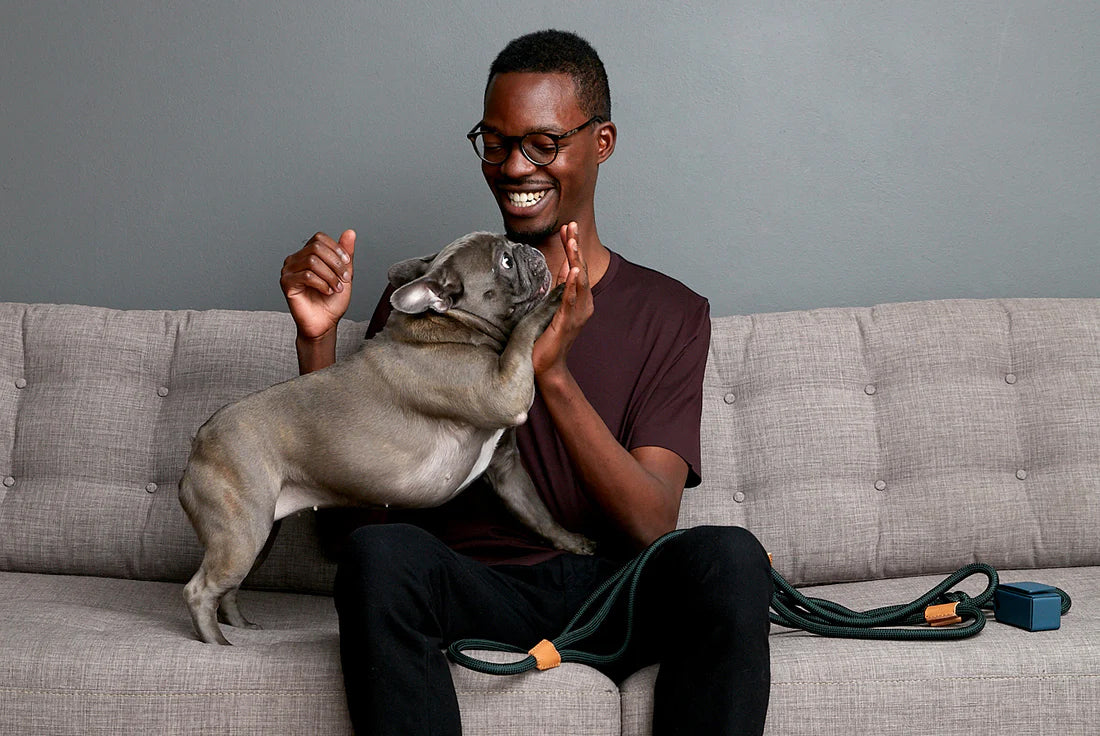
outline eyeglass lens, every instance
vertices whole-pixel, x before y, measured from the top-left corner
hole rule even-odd
[[[480,157],[490,164],[499,164],[504,162],[510,154],[516,139],[506,137],[491,131],[483,131],[476,134],[473,138],[474,147]],[[528,133],[519,141],[523,154],[533,163],[537,165],[546,165],[553,161],[557,154],[558,148],[556,142],[545,134],[537,133]]]

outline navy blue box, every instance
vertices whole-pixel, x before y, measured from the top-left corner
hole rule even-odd
[[[997,621],[1032,631],[1056,630],[1060,628],[1062,599],[1056,590],[1050,586],[1035,582],[999,583],[994,595],[994,613]]]

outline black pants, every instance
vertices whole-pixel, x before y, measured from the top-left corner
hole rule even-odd
[[[458,703],[443,647],[461,638],[486,638],[526,647],[558,635],[593,589],[615,572],[619,565],[597,557],[563,555],[540,565],[489,567],[458,554],[418,527],[397,524],[362,527],[352,535],[336,577],[335,600],[339,616],[342,664],[350,712],[357,733],[368,735],[461,734]],[[605,672],[617,682],[647,664],[661,663],[656,685],[654,736],[673,734],[760,734],[763,730],[770,688],[768,611],[772,587],[766,554],[751,533],[736,527],[698,527],[668,542],[652,557],[639,582],[634,638],[625,659]],[[621,642],[622,628],[616,625],[604,648],[591,640],[576,645],[588,651],[614,651]]]

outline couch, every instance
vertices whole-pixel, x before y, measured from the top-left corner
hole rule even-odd
[[[750,528],[773,554],[776,569],[806,591],[859,609],[912,600],[950,572],[974,560],[993,564],[1005,581],[1039,581],[1063,587],[1075,601],[1059,630],[1034,633],[991,622],[979,636],[961,642],[905,643],[827,639],[775,627],[771,638],[773,683],[767,734],[1096,734],[1100,724],[1100,298],[940,301],[715,318],[705,382],[702,485],[685,493],[679,525],[734,524]],[[233,648],[197,642],[180,591],[200,560],[200,548],[175,496],[193,432],[216,408],[242,395],[294,375],[293,326],[284,314],[223,311],[118,311],[89,307],[0,303],[0,734],[346,733],[350,730],[340,672],[336,618],[329,593],[335,567],[319,546],[313,510],[286,519],[271,554],[245,585],[241,605],[264,630],[228,630]],[[454,668],[466,734],[648,734],[655,666],[618,685],[580,664],[502,679]],[[354,351],[366,325],[349,321],[340,329],[340,355]]]

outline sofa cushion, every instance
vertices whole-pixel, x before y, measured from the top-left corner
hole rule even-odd
[[[1074,598],[1074,607],[1062,618],[1060,630],[1033,633],[991,621],[977,636],[961,641],[927,642],[862,641],[824,638],[775,626],[771,637],[772,689],[765,734],[903,734],[935,736],[946,733],[997,736],[1012,733],[1094,733],[1100,712],[1100,568],[1090,567],[1001,572],[1003,581],[1035,580],[1062,587]],[[836,601],[857,610],[910,602],[942,580],[939,576],[821,586],[802,590],[805,594]],[[652,692],[658,668],[653,666],[630,677],[622,686],[624,736],[649,736],[652,717]],[[979,593],[986,581],[981,575],[959,586],[971,594]]]
[[[978,559],[1000,568],[1100,565],[1100,404],[1100,299],[939,301],[855,308],[715,318],[704,390],[702,486],[685,492],[680,526],[708,523],[743,525],[755,532],[776,558],[776,567],[794,583],[860,580],[951,571]]]
[[[192,434],[219,406],[297,374],[293,326],[288,314],[255,312],[122,311],[78,306],[0,304],[0,481],[0,570],[99,575],[158,580],[185,580],[199,567],[199,543],[177,500],[177,483],[187,459]],[[316,591],[330,590],[333,567],[318,550],[311,511],[286,520],[269,560],[248,580],[251,585]],[[341,356],[359,346],[366,327],[346,322],[339,333]]]
[[[203,644],[195,638],[179,584],[87,577],[0,572],[0,641],[4,642],[0,666],[0,733],[116,734],[122,724],[140,724],[143,732],[159,734],[241,734],[350,733],[338,652],[337,617],[330,597],[249,590],[241,594],[242,609],[265,629],[261,631],[224,628],[234,647]],[[466,733],[499,736],[525,736],[550,723],[561,733],[617,736],[620,732],[619,689],[603,675],[582,665],[566,664],[554,671],[499,678],[452,667]]]

